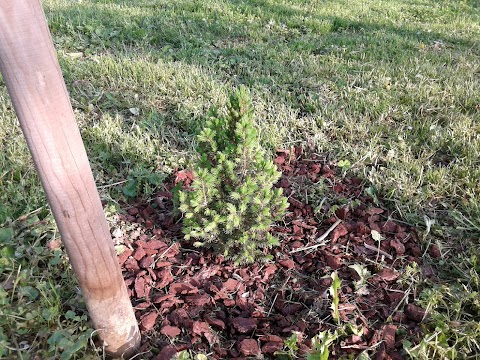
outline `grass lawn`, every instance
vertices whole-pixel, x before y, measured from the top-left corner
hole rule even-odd
[[[439,277],[435,284],[418,276],[419,304],[428,309],[432,326],[425,330],[423,342],[410,353],[415,358],[461,359],[480,352],[480,244],[480,3],[476,0],[368,0],[362,1],[332,0],[177,0],[44,0],[44,6],[68,90],[103,200],[108,202],[107,217],[113,218],[118,210],[117,201],[130,196],[149,196],[173,170],[187,166],[194,153],[194,135],[204,122],[204,116],[211,107],[223,107],[230,92],[243,84],[250,90],[263,147],[271,151],[296,145],[308,146],[350,166],[348,171],[370,181],[370,190],[394,211],[397,218],[421,228],[424,248],[436,243],[442,256],[432,260],[426,251],[425,262],[434,266]],[[0,82],[0,358],[102,358],[89,345],[92,331],[82,310],[83,303],[62,249],[50,250],[45,244],[59,237],[4,85]]]

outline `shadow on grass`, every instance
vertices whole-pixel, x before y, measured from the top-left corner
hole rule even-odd
[[[77,4],[67,9],[57,10],[52,13],[50,25],[57,43],[67,49],[84,51],[88,53],[113,53],[121,57],[127,51],[131,55],[140,57],[148,54],[151,58],[172,62],[178,61],[207,68],[219,83],[230,81],[235,85],[242,84],[255,88],[267,88],[282,101],[298,109],[302,115],[314,112],[324,104],[319,94],[326,83],[333,91],[339,91],[349,83],[349,75],[385,67],[395,68],[411,65],[415,59],[434,62],[439,65],[452,63],[452,52],[419,54],[419,46],[440,42],[450,47],[469,51],[474,54],[480,54],[479,43],[409,25],[404,27],[384,23],[352,20],[336,16],[321,16],[289,6],[253,0],[249,1],[233,1],[216,6],[212,3],[153,3],[135,7],[124,6],[124,1],[110,2],[111,6],[96,4]],[[416,15],[417,11],[411,17],[421,20],[424,15]],[[405,3],[405,13],[410,10]]]
[[[56,43],[66,51],[81,51],[87,55],[109,55],[122,60],[161,62],[167,66],[178,64],[205,69],[208,79],[222,87],[245,85],[261,94],[273,106],[280,104],[287,106],[298,120],[316,121],[313,115],[325,118],[336,118],[339,126],[347,119],[370,119],[369,130],[395,142],[397,122],[421,121],[438,123],[450,121],[451,110],[424,113],[424,107],[431,101],[442,101],[441,97],[428,98],[425,92],[401,88],[406,83],[412,86],[421,82],[415,77],[420,73],[436,81],[439,88],[453,76],[457,77],[455,66],[464,55],[474,57],[480,53],[479,43],[470,36],[463,37],[458,29],[454,34],[428,30],[427,22],[440,23],[434,16],[460,16],[461,7],[446,1],[441,3],[441,10],[422,2],[398,1],[391,3],[397,7],[390,13],[388,8],[370,4],[364,13],[373,15],[369,19],[353,12],[339,11],[340,2],[324,2],[324,6],[335,4],[334,10],[320,15],[306,9],[310,5],[306,2],[303,7],[252,0],[234,0],[227,2],[141,2],[133,6],[123,1],[81,3],[49,11],[50,25]],[[156,110],[179,137],[191,137],[201,120],[199,113],[193,113],[184,102],[186,96],[198,96],[198,92],[183,93],[178,89],[179,96],[169,96],[167,105],[161,109],[142,109],[146,112]],[[457,113],[471,115],[476,113],[480,98],[460,86],[474,74],[467,71],[459,74],[454,84],[459,87],[455,97],[449,100]],[[120,103],[110,103],[106,96],[95,105],[114,116],[120,110],[128,121],[128,101],[122,100],[132,96],[132,92],[114,94]],[[417,151],[432,136],[429,129],[419,127],[409,140]],[[378,120],[392,108],[401,108],[398,118],[378,124]],[[400,84],[395,90],[386,90],[383,77]],[[185,142],[171,148],[175,151],[185,151]],[[75,99],[78,95],[72,87],[73,77],[68,85]],[[446,109],[446,105],[434,103],[432,108]],[[471,15],[476,12],[473,2],[468,9]],[[94,89],[105,85],[93,80]],[[442,52],[434,49],[435,43],[441,44]],[[442,156],[453,156],[448,148]],[[148,132],[150,128],[147,124],[141,130]],[[129,160],[129,153],[121,155]],[[103,142],[100,135],[95,141]],[[71,70],[65,67],[67,76]]]

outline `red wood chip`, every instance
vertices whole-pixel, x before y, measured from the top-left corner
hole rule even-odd
[[[144,248],[146,255],[150,256],[155,255],[157,255],[159,251],[160,250],[145,249]]]
[[[172,263],[168,261],[159,261],[157,262],[156,262],[155,266],[156,268],[160,268],[167,267],[172,265]]]
[[[163,269],[157,272],[157,274],[158,280],[156,284],[156,288],[159,289],[161,289],[173,282],[174,278],[169,269]]]
[[[242,277],[243,281],[247,281],[251,279],[250,278],[249,271],[245,268],[241,268],[238,270],[238,274]]]
[[[400,275],[400,273],[392,269],[388,268],[384,268],[377,273],[377,275],[385,281],[387,282],[391,282],[397,280]]]
[[[293,225],[293,234],[298,236],[299,235],[303,235],[303,228],[299,226],[295,225]]]
[[[140,247],[136,249],[133,255],[133,256],[137,261],[142,259],[146,254],[145,250],[142,248]]]
[[[193,322],[190,318],[185,309],[181,308],[180,308],[173,310],[168,317],[169,320],[175,325],[181,328],[189,328],[193,326]]]
[[[409,246],[411,252],[414,257],[420,257],[422,253],[422,252],[419,246],[412,244],[407,244],[412,246]]]
[[[258,354],[260,349],[259,349],[257,341],[254,339],[243,339],[238,345],[238,349],[242,355],[247,356],[254,356]]]
[[[336,343],[331,346],[336,357],[357,357],[361,351],[371,347],[370,358],[398,360],[402,336],[396,337],[397,324],[408,325],[407,339],[414,342],[425,314],[424,310],[412,304],[396,309],[404,298],[407,285],[396,282],[402,274],[401,270],[412,261],[419,261],[422,253],[415,230],[391,220],[391,214],[363,193],[362,180],[339,175],[336,167],[327,165],[327,158],[322,155],[305,154],[300,149],[278,152],[275,161],[284,174],[275,186],[283,189],[290,205],[284,223],[272,226],[271,231],[283,238],[282,246],[271,250],[265,248],[265,254],[273,255],[277,261],[264,263],[257,262],[247,266],[237,266],[208,249],[195,250],[190,242],[184,242],[180,231],[182,225],[172,215],[173,206],[172,193],[173,181],[151,201],[139,200],[136,204],[125,205],[128,210],[118,221],[137,223],[138,227],[126,236],[118,237],[116,244],[125,246],[125,251],[117,257],[123,269],[128,293],[132,298],[143,337],[143,351],[148,352],[152,347],[161,349],[160,354],[149,356],[155,360],[168,360],[184,348],[194,353],[210,353],[213,359],[273,358],[275,353],[284,349],[284,341],[294,331],[306,337],[298,343],[297,358],[306,358],[312,344],[310,335],[333,328],[331,324],[303,320],[309,311],[315,311],[321,317],[328,313],[328,299],[323,299],[332,281],[331,277],[321,278],[320,274],[337,270],[342,278],[341,302],[339,308],[341,319],[359,324],[363,331],[362,336],[351,335],[344,338],[344,344]],[[305,181],[323,183],[331,197],[356,199],[361,203],[353,208],[346,206],[322,220],[316,219],[313,207],[294,197],[305,192]],[[348,276],[352,263],[367,268],[375,274],[369,281],[368,296],[355,291],[355,280],[359,281],[359,276]],[[330,243],[312,252],[298,252],[292,256],[288,253],[312,242],[339,218],[343,220],[329,235]],[[381,251],[396,255],[380,257],[377,249],[378,243],[369,235],[373,229],[387,238],[381,243]],[[185,189],[189,189],[193,174],[191,170],[176,172],[177,181],[182,180]],[[437,246],[429,248],[432,257],[442,256]],[[148,332],[156,331],[164,336],[159,339],[149,338]],[[381,270],[375,272],[369,260],[376,259]],[[171,339],[183,339],[182,345],[167,345]],[[391,315],[394,322],[387,323],[385,319]]]
[[[342,184],[339,183],[339,184],[334,185],[332,188],[332,190],[339,194],[343,192],[344,191],[346,187]]]
[[[152,305],[151,303],[147,301],[148,302],[141,303],[136,305],[135,308],[136,309],[146,309]]]
[[[141,298],[145,296],[145,288],[146,282],[144,277],[137,277],[135,281],[135,291],[138,298]]]
[[[283,156],[278,156],[274,159],[274,163],[281,165],[282,164],[285,162],[285,157]]]
[[[146,256],[139,262],[139,266],[142,268],[146,269],[150,267],[150,266],[154,261],[155,260],[151,257],[149,256]]]
[[[363,341],[363,340],[362,336],[352,335],[348,337],[343,341],[345,341],[345,345],[350,345],[359,343]]]
[[[235,301],[236,299],[236,306],[242,310],[244,311],[248,311],[250,308],[251,307],[249,303],[247,298],[242,296],[244,294],[242,294],[239,292],[238,292]],[[249,295],[249,293],[247,293],[245,294]]]
[[[379,346],[374,359],[377,360],[384,360],[388,358],[388,356],[386,350],[386,345],[382,342]]]
[[[315,164],[315,163],[311,165],[310,173],[313,174],[321,173],[320,172],[322,167],[321,164]]]
[[[281,342],[268,342],[262,346],[262,353],[271,354],[275,353],[277,351],[281,350],[283,347],[283,341]]]
[[[157,279],[157,275],[153,269],[149,267],[145,269],[147,270],[147,271],[150,276],[153,280],[154,281],[158,280]]]
[[[282,309],[282,313],[286,316],[290,315],[295,314],[305,307],[301,304],[291,304],[286,306]]]
[[[265,281],[269,279],[271,277],[269,276],[273,274],[277,271],[277,267],[273,264],[269,264],[263,271],[263,276],[262,281]]]
[[[391,360],[404,360],[405,358],[405,357],[401,355],[401,354],[396,351],[391,351],[387,354],[390,356]]]
[[[287,188],[291,185],[290,184],[287,178],[282,178],[280,181],[280,186],[283,188]]]
[[[344,224],[340,224],[332,231],[331,240],[332,244],[336,242],[339,238],[344,236],[348,234],[348,230],[346,226]]]
[[[425,315],[425,310],[413,304],[408,304],[405,308],[405,313],[409,319],[419,322],[423,321],[423,319]]]
[[[170,360],[174,357],[177,352],[176,347],[172,345],[168,345],[164,347],[163,347],[159,354],[152,360]]]
[[[193,179],[194,179],[194,175],[192,171],[190,170],[181,170],[176,173],[175,182],[175,184],[179,183],[181,180],[186,185],[190,184]]]
[[[291,205],[292,206],[296,208],[303,209],[305,205],[301,202],[292,197],[291,196],[288,200],[288,201]]]
[[[120,266],[123,265],[132,253],[132,250],[126,247],[122,254],[118,255],[117,259]]]
[[[207,294],[197,294],[195,295],[187,296],[185,299],[187,303],[188,303],[195,306],[204,306],[210,303],[211,299],[209,295]]]
[[[144,217],[148,217],[148,216],[153,214],[155,211],[151,206],[147,206],[142,212],[142,213]]]
[[[397,255],[400,256],[404,255],[405,253],[405,247],[399,240],[395,239],[394,239],[390,241],[390,245],[394,248]]]
[[[61,239],[57,238],[57,239],[52,240],[47,243],[47,247],[51,250],[59,249],[60,248],[62,243]],[[125,249],[128,250],[130,249]],[[128,255],[127,256],[128,258]]]
[[[169,293],[174,294],[193,294],[198,292],[198,289],[187,283],[174,283],[172,284],[171,284],[169,289]]]
[[[375,346],[380,342],[382,338],[382,334],[380,330],[375,330],[372,337],[370,339],[368,343],[371,346]]]
[[[130,215],[134,216],[138,214],[139,212],[138,208],[130,208],[128,211],[129,215]]]
[[[342,259],[341,256],[338,256],[325,252],[324,256],[325,256],[327,264],[334,270],[335,270],[341,267],[342,263]]]
[[[169,337],[173,338],[179,335],[180,335],[181,331],[180,328],[173,326],[165,326],[161,328],[160,333]]]
[[[162,241],[158,240],[151,240],[147,242],[147,241],[142,240],[138,240],[136,243],[138,247],[140,247],[144,249],[150,249],[155,250],[168,247],[166,243]]]
[[[124,267],[129,270],[136,271],[140,270],[138,263],[135,259],[130,257],[131,258],[128,258],[124,264]]]
[[[246,333],[250,331],[255,329],[257,326],[257,319],[253,318],[246,318],[238,317],[233,319],[232,318],[231,322],[233,326],[238,332],[242,333]]]
[[[167,250],[163,255],[168,258],[172,258],[176,256],[180,251],[178,243],[175,244]]]
[[[234,299],[225,299],[224,301],[224,305],[227,307],[231,307],[236,305],[236,303]]]
[[[156,311],[152,311],[143,316],[142,317],[140,321],[140,328],[144,331],[149,331],[154,327],[158,314]]]
[[[373,222],[369,222],[369,226],[371,230],[374,230],[380,233],[381,233],[381,230],[379,225]]]
[[[390,325],[385,325],[382,330],[383,335],[383,339],[387,350],[394,348],[395,344],[395,338],[397,327],[396,325]]]
[[[147,219],[145,222],[145,228],[149,229],[153,228],[154,224],[154,223],[151,219]]]
[[[167,300],[171,299],[175,297],[175,295],[171,294],[168,294],[164,295],[157,295],[153,298],[152,302],[157,304]]]
[[[177,304],[181,304],[184,303],[183,301],[177,298],[173,298],[172,300],[169,300],[162,303],[160,307],[162,310],[166,310],[171,311],[171,308],[175,308]]]
[[[345,207],[340,207],[342,208],[338,208],[335,212],[335,214],[339,219],[344,220],[347,218],[348,213],[348,209]]]
[[[193,280],[198,281],[202,281],[210,278],[215,275],[220,270],[220,266],[216,265],[212,266],[203,268],[192,277]]]
[[[429,254],[434,258],[440,258],[442,255],[438,245],[435,244],[431,246],[429,250]]]
[[[397,228],[397,226],[395,222],[391,221],[387,221],[383,224],[382,229],[383,232],[391,233],[395,233]]]
[[[225,329],[225,323],[221,320],[217,318],[214,318],[210,316],[206,315],[205,317],[204,315],[204,319],[209,325],[217,327],[223,330]]]
[[[293,260],[291,259],[281,259],[283,260],[278,260],[278,263],[282,266],[288,269],[292,269],[295,268],[295,264]]]
[[[284,341],[282,337],[276,335],[268,334],[269,335],[265,335],[260,338],[260,341],[265,342],[279,342],[283,344],[283,340]]]
[[[192,333],[204,336],[211,345],[216,342],[218,341],[217,337],[211,330],[207,322],[195,321],[193,323]]]
[[[239,288],[237,288],[240,282],[234,279],[229,278],[223,285],[223,289],[227,290],[225,291],[233,292],[237,290]]]
[[[369,209],[368,208],[367,213],[370,215],[376,215],[384,213],[385,210],[377,207],[373,207]]]

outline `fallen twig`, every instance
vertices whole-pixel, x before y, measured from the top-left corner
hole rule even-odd
[[[326,244],[325,242],[322,242],[342,221],[341,219],[338,219],[325,233],[315,240],[318,242],[321,242],[321,243],[314,245],[298,248],[291,251],[290,250],[290,254],[298,252],[317,248]]]
[[[278,296],[278,293],[276,293],[271,306],[268,312],[267,317],[267,318],[269,317],[274,306],[276,300]]]
[[[108,184],[97,186],[98,189],[103,189],[119,185],[124,183],[128,181],[128,180],[129,179],[117,182],[110,184]]]
[[[392,260],[393,258],[393,256],[382,250],[374,246],[368,244],[364,242],[365,249],[366,248],[370,250],[375,251],[382,255],[386,256],[388,259]]]
[[[391,322],[392,321],[392,317],[393,315],[407,299],[410,294],[411,286],[405,292],[403,297],[388,317],[387,320],[387,322]]]

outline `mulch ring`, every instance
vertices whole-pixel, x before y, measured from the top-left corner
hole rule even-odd
[[[332,316],[332,298],[328,290],[332,282],[331,273],[336,272],[341,280],[339,295],[340,323],[352,325],[330,348],[330,360],[364,351],[377,359],[403,359],[402,340],[406,337],[415,344],[425,311],[413,304],[414,296],[404,270],[411,263],[421,264],[421,251],[415,229],[391,218],[390,213],[365,194],[363,181],[357,178],[344,177],[324,158],[316,154],[305,155],[300,147],[278,152],[275,162],[282,171],[282,177],[278,184],[289,198],[289,209],[283,223],[274,225],[270,231],[281,239],[281,246],[270,251],[276,261],[269,263],[257,263],[247,266],[236,266],[207,250],[202,250],[183,240],[180,219],[173,217],[172,191],[164,191],[157,194],[154,200],[126,204],[126,214],[119,216],[117,228],[113,231],[118,257],[142,333],[142,359],[171,359],[178,352],[188,349],[195,353],[207,354],[209,359],[258,358],[275,358],[275,352],[284,350],[284,340],[296,333],[298,341],[297,357],[304,359],[312,345],[311,339],[320,332],[340,328]],[[188,171],[179,171],[175,181],[183,180],[187,186],[193,177]],[[319,189],[323,189],[321,194],[327,201],[315,201],[316,209],[311,205]]]

